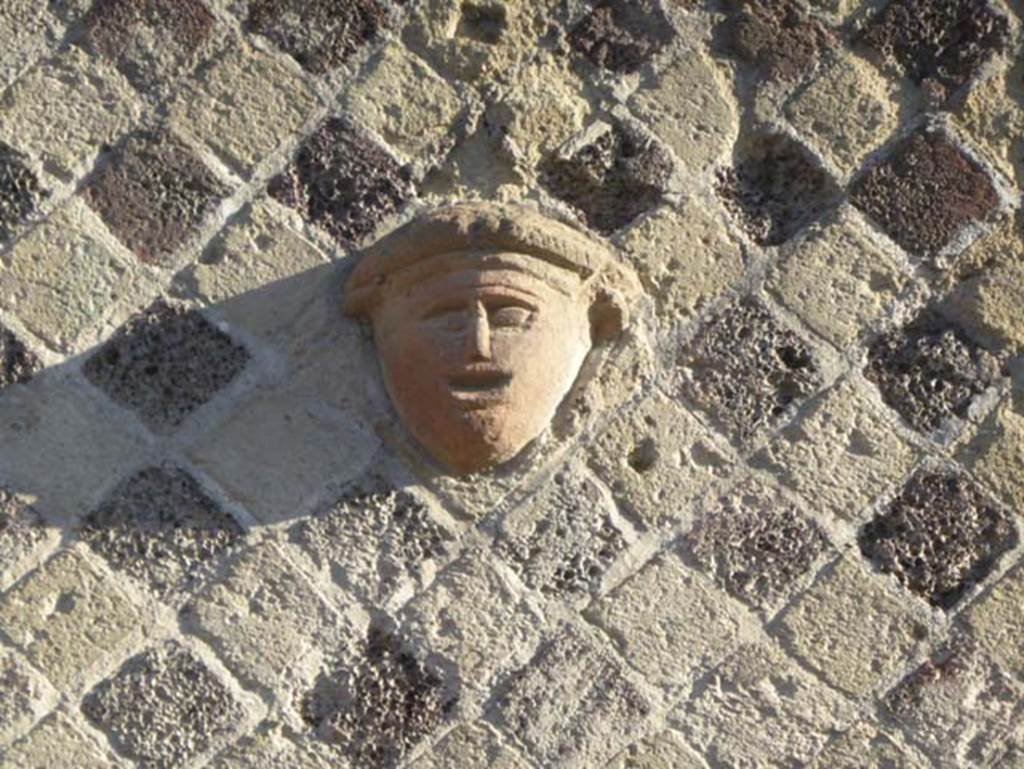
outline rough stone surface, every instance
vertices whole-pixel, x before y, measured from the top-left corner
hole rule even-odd
[[[0,487],[0,585],[5,585],[12,581],[19,566],[27,560],[49,537],[47,530],[41,517],[26,498]]]
[[[0,325],[0,391],[9,386],[16,384],[24,384],[28,382],[42,369],[42,365],[37,356],[30,351],[10,330]]]
[[[414,193],[408,173],[363,131],[350,127],[343,119],[331,118],[303,143],[292,163],[284,173],[272,179],[267,190],[274,199],[297,210],[311,222],[325,230],[342,248],[349,249],[354,247],[375,229],[382,219],[392,214]]]
[[[684,378],[680,395],[698,404],[712,421],[720,425],[741,444],[746,444],[765,428],[775,425],[791,406],[809,395],[821,385],[821,373],[809,347],[796,333],[781,326],[761,299],[749,297],[732,302],[707,319],[695,338],[680,351],[677,361]]]
[[[1020,680],[1024,674],[1024,650],[1020,643],[1021,634],[1024,630],[1024,619],[1019,610],[1024,593],[1024,568],[1018,567],[994,586],[992,590],[970,608],[967,614],[967,621],[973,635],[982,649],[1007,672]]]
[[[232,729],[240,713],[239,705],[225,686],[194,653],[176,642],[171,641],[131,658],[111,677],[94,688],[82,702],[82,712],[97,727],[106,731],[119,750],[145,766],[169,768],[183,766],[191,759],[206,750],[219,735]]]
[[[600,0],[569,32],[569,39],[573,49],[584,56],[597,67],[620,73],[634,72],[647,62],[673,39],[672,27],[656,3],[651,0]]]
[[[177,428],[194,411],[208,401],[239,374],[248,360],[248,352],[193,310],[187,310],[159,301],[130,319],[96,352],[87,360],[83,370],[87,379],[118,403],[132,410],[151,429],[164,432]]]
[[[513,749],[504,744],[500,737],[491,726],[482,724],[461,725],[449,732],[428,754],[411,765],[412,769],[446,769],[453,766],[463,767],[467,769],[526,769],[527,765]]]
[[[212,210],[219,199],[228,193],[228,189],[181,140],[167,132],[137,132],[129,136],[115,151],[109,165],[102,169],[86,190],[86,199],[115,235],[143,262],[159,262],[168,259]]]
[[[1024,479],[1016,470],[1024,461],[1024,399],[1019,392],[1004,402],[990,415],[972,442],[963,447],[958,458],[969,466],[972,472],[984,479],[1019,516],[1024,509]]]
[[[809,14],[804,6],[795,0],[731,0],[732,14],[726,23],[727,46],[738,58],[754,66],[763,78],[770,81],[794,81],[812,71],[834,41],[832,33],[819,19]]]
[[[884,401],[898,412],[911,426],[926,434],[934,433],[953,417],[966,418],[973,399],[994,383],[1000,372],[999,359],[969,338],[959,328],[932,312],[926,311],[902,328],[884,334],[871,343],[864,375],[878,387]]]
[[[862,769],[866,763],[871,766],[888,767],[892,769],[912,769],[917,764],[901,746],[898,739],[882,730],[878,725],[865,721],[857,724],[834,738],[819,754],[811,765],[815,769]]]
[[[609,765],[609,769],[705,769],[706,765],[691,749],[687,747],[680,737],[672,732],[665,732],[628,747]]]
[[[12,745],[8,751],[0,753],[0,758],[13,769],[47,769],[71,762],[72,766],[94,769],[114,769],[119,765],[111,754],[97,745],[93,738],[85,736],[80,728],[74,725],[66,713],[59,711],[44,720],[23,739]]]
[[[914,255],[932,257],[947,246],[966,225],[987,218],[998,206],[997,193],[989,177],[953,143],[940,132],[919,132],[899,144],[884,161],[870,169],[855,182],[850,192],[852,202],[872,218],[898,244]]]
[[[1024,95],[1024,62],[1015,60],[1009,68],[973,85],[964,102],[955,113],[954,120],[956,125],[973,137],[975,143],[1003,174],[1012,179],[1020,186],[1024,183],[1024,114],[1020,108]]]
[[[821,217],[837,200],[839,192],[832,178],[816,165],[807,151],[791,139],[781,134],[758,135],[741,147],[738,158],[733,166],[721,170],[718,175],[717,192],[752,240],[763,246],[777,246],[786,242],[804,226]]]
[[[966,590],[985,579],[1001,555],[1016,544],[1018,536],[1009,513],[993,500],[970,477],[956,473],[920,471],[914,475],[887,508],[861,529],[859,539],[860,551],[882,571],[894,575],[906,587],[935,605],[948,610],[956,603]]]
[[[4,746],[10,743],[30,726],[35,718],[42,712],[46,690],[37,677],[33,674],[9,652],[0,653],[0,755]]]
[[[101,505],[84,518],[81,537],[116,570],[126,573],[145,583],[162,597],[176,590],[188,591],[241,536],[242,530],[232,517],[223,511],[204,492],[192,477],[178,468],[147,467],[122,482]]]
[[[14,78],[19,72],[47,50],[48,46],[54,43],[53,37],[61,30],[56,20],[45,5],[33,0],[10,0],[0,11],[0,38],[5,41],[4,49],[0,56],[0,82],[5,84]]]
[[[22,223],[37,210],[39,204],[47,193],[42,188],[36,175],[27,164],[25,156],[0,140],[0,244],[10,239]]]

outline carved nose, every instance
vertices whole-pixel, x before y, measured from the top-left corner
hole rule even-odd
[[[466,340],[466,350],[467,358],[472,361],[485,361],[491,359],[491,346],[489,325],[486,310],[480,302],[472,310]]]

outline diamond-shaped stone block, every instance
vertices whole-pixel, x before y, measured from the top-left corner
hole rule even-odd
[[[949,610],[968,588],[984,580],[1001,555],[1016,544],[1017,533],[1010,514],[984,491],[968,476],[953,472],[935,472],[922,470],[915,474],[891,503],[859,532],[860,551],[885,573],[893,574],[907,588],[936,606]]]
[[[144,766],[170,769],[187,765],[190,760],[210,747],[219,736],[233,729],[242,715],[241,707],[229,690],[193,652],[173,640],[132,657],[111,677],[94,688],[82,702],[82,711],[94,726],[106,732],[119,750]]]
[[[42,369],[42,365],[36,355],[26,348],[24,344],[7,328],[0,324],[0,391],[13,384],[24,384],[31,380],[35,374]]]
[[[115,401],[132,410],[151,429],[164,432],[177,428],[194,411],[212,398],[241,372],[249,358],[248,352],[196,312],[158,302],[134,316],[87,360],[83,368],[86,378]]]
[[[776,424],[790,407],[807,397],[822,384],[822,375],[808,344],[792,330],[782,327],[767,306],[758,299],[747,297],[728,304],[707,320],[694,339],[679,353],[678,362],[685,375],[680,394],[702,408],[710,420],[720,425],[741,444],[747,444],[761,431]]]
[[[308,221],[324,230],[343,248],[352,248],[373,231],[383,219],[393,213],[413,195],[413,186],[406,171],[382,148],[361,130],[351,127],[342,119],[330,118],[302,144],[290,166],[268,184],[268,193],[276,200],[299,211]]]
[[[24,220],[34,213],[45,194],[34,172],[29,168],[23,155],[7,144],[0,140],[0,245],[8,240]]]
[[[835,43],[834,34],[816,17],[809,14],[804,6],[795,0],[733,0],[733,16],[725,23],[725,37],[728,47],[737,57],[753,66],[762,78],[769,81],[792,82],[809,73]]]
[[[170,257],[212,211],[229,190],[183,141],[168,132],[141,131],[132,134],[115,150],[109,165],[99,172],[85,192],[86,199],[117,237],[144,262],[161,262]]]
[[[658,5],[652,0],[600,0],[570,31],[569,40],[572,47],[598,67],[618,73],[634,73],[674,39],[674,31]]]
[[[188,590],[215,564],[218,557],[239,540],[243,531],[235,520],[210,499],[191,476],[177,468],[148,467],[122,482],[99,507],[85,517],[80,536],[115,569],[128,574],[145,583],[162,597],[176,590]]]

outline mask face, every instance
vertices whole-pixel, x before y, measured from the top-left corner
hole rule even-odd
[[[562,269],[521,254],[492,254],[486,259],[469,257],[452,263],[438,262],[438,271],[421,273],[414,282],[393,286],[373,314],[374,336],[386,386],[396,409],[411,434],[438,461],[459,475],[482,470],[511,459],[548,426],[557,408],[574,383],[591,345],[588,307],[578,278],[564,279]]]

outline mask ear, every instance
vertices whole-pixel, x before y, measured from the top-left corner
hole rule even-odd
[[[594,286],[589,315],[591,327],[591,336],[594,344],[601,344],[613,341],[623,333],[630,323],[629,305],[631,300],[639,291],[639,285],[631,270],[618,264],[612,264],[607,267]]]

